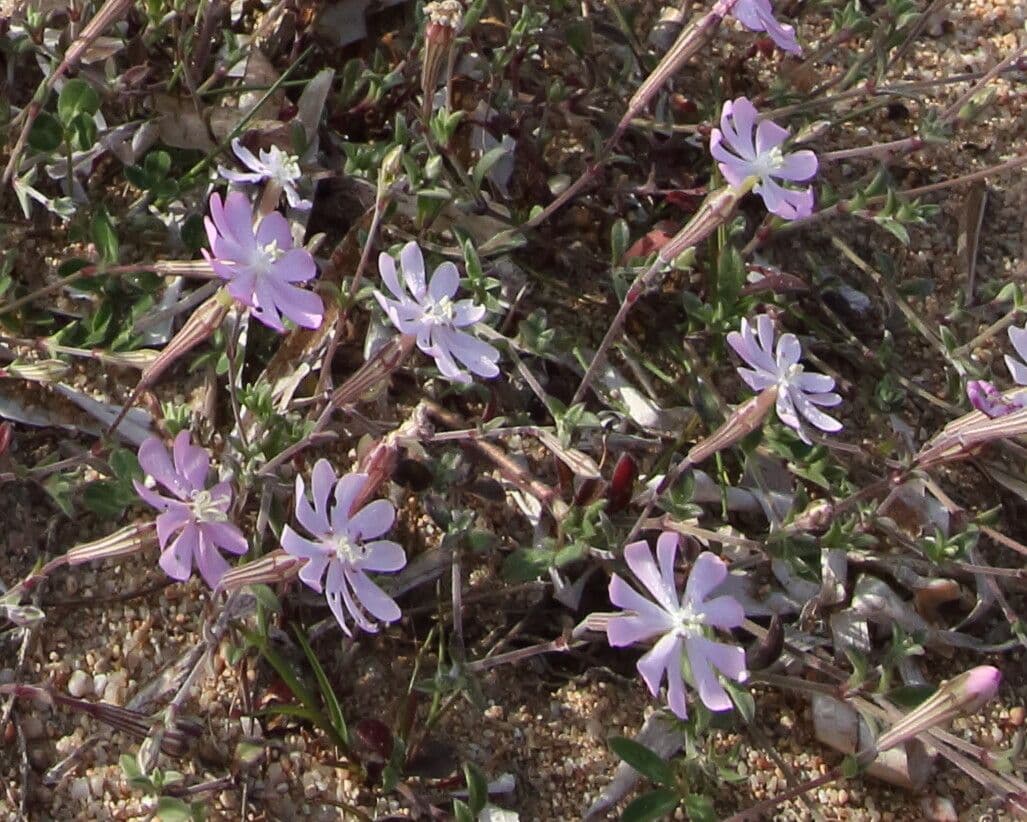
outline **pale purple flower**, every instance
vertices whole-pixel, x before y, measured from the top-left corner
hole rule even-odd
[[[733,16],[747,28],[755,32],[765,31],[782,50],[795,54],[801,54],[802,49],[795,36],[795,31],[792,26],[779,23],[774,16],[770,0],[737,0],[732,10]]]
[[[413,242],[409,242],[400,251],[400,262],[406,288],[399,282],[394,260],[386,253],[379,256],[379,270],[383,281],[396,299],[389,299],[377,290],[373,293],[389,318],[401,333],[416,336],[418,347],[426,354],[433,357],[442,375],[456,382],[470,382],[470,376],[456,362],[480,377],[491,378],[499,374],[497,363],[500,355],[498,350],[461,329],[475,325],[484,317],[486,310],[471,299],[453,300],[459,287],[459,274],[455,264],[447,261],[438,266],[426,286],[425,267],[421,249]]]
[[[655,697],[666,674],[668,685],[668,705],[683,720],[687,715],[682,671],[683,651],[687,656],[692,680],[704,704],[713,711],[728,710],[732,704],[713,668],[740,683],[746,679],[745,654],[742,648],[711,640],[707,635],[711,627],[727,630],[741,625],[745,618],[742,606],[731,596],[707,597],[727,578],[727,568],[720,558],[709,552],[701,553],[693,567],[682,596],[678,597],[673,567],[680,539],[675,532],[663,532],[657,540],[658,567],[648,543],[641,541],[627,545],[623,553],[628,566],[652,597],[647,599],[615,573],[608,587],[611,602],[623,609],[623,613],[610,616],[605,625],[610,646],[623,647],[660,636],[659,641],[637,662],[637,669]]]
[[[966,387],[967,395],[972,407],[991,418],[997,418],[1021,409],[1023,405],[1023,401],[1020,396],[1006,397],[990,382],[981,380],[970,380]]]
[[[790,134],[787,130],[767,119],[758,120],[758,111],[746,97],[724,103],[719,127],[711,131],[710,150],[726,180],[733,186],[741,186],[748,177],[759,178],[752,190],[760,195],[769,211],[785,219],[792,220],[808,216],[812,213],[814,199],[812,187],[797,189],[785,187],[774,178],[793,182],[809,180],[816,174],[818,167],[817,155],[808,149],[785,154],[781,146]]]
[[[295,517],[313,539],[303,537],[286,524],[280,542],[286,553],[308,560],[299,571],[300,580],[316,591],[324,589],[330,609],[344,632],[351,636],[343,606],[358,627],[368,632],[377,632],[377,625],[369,617],[387,623],[399,620],[401,612],[397,604],[368,577],[366,572],[396,572],[405,566],[406,558],[401,546],[392,541],[376,539],[392,527],[396,511],[389,501],[381,499],[369,503],[355,512],[351,510],[368,482],[368,474],[350,473],[337,480],[329,461],[322,459],[315,464],[312,474],[313,508],[307,498],[302,477],[296,478]]]
[[[259,149],[259,159],[243,145],[236,137],[232,142],[233,151],[249,172],[241,172],[219,165],[218,170],[222,177],[234,183],[258,183],[266,179],[278,185],[285,192],[289,206],[301,210],[309,210],[312,206],[312,202],[303,198],[297,190],[296,182],[302,175],[297,158],[274,145],[269,150]]]
[[[251,204],[241,192],[230,192],[223,203],[217,193],[212,194],[210,200],[210,216],[204,219],[212,253],[203,252],[218,276],[228,281],[227,290],[232,297],[250,308],[257,319],[279,332],[285,331],[281,315],[306,328],[318,328],[323,320],[324,304],[318,295],[295,285],[312,279],[318,274],[313,258],[305,248],[294,248],[288,221],[278,212],[267,213],[254,230]]]
[[[737,371],[743,380],[757,393],[777,385],[776,412],[781,421],[798,432],[805,443],[810,442],[803,430],[800,415],[823,432],[838,432],[842,427],[841,423],[819,410],[816,405],[831,407],[841,404],[841,397],[833,391],[836,383],[831,376],[805,372],[799,361],[802,355],[801,345],[795,335],[788,333],[782,335],[774,349],[774,325],[769,315],[758,315],[755,322],[756,330],[743,318],[739,332],[730,332],[727,337],[728,343],[751,368],[739,367]]]
[[[141,469],[173,496],[163,496],[137,480],[132,481],[142,499],[161,512],[156,519],[157,536],[162,551],[158,565],[173,579],[183,581],[190,577],[194,561],[206,583],[213,589],[230,566],[218,549],[237,555],[245,554],[248,549],[247,541],[239,529],[227,517],[232,498],[231,484],[225,480],[208,489],[205,485],[210,467],[210,453],[205,449],[191,444],[189,431],[181,431],[173,442],[173,459],[158,437],[151,437],[142,442],[138,452],[138,459]]]

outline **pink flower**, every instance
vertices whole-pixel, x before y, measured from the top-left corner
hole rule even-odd
[[[297,521],[313,536],[313,540],[302,537],[287,524],[282,532],[281,545],[288,554],[308,560],[299,571],[300,580],[316,591],[322,591],[322,579],[327,574],[324,588],[330,609],[344,632],[352,636],[342,605],[359,627],[368,632],[377,632],[377,626],[366,614],[387,624],[399,620],[401,612],[397,604],[368,577],[366,572],[396,572],[405,566],[406,558],[403,549],[395,542],[375,539],[392,528],[396,512],[388,500],[375,500],[355,512],[351,510],[368,482],[368,474],[350,473],[338,480],[328,461],[322,458],[315,464],[312,474],[313,508],[307,499],[302,476],[296,478],[295,509]]]
[[[770,0],[737,0],[732,10],[733,16],[747,28],[755,32],[765,31],[782,50],[795,54],[801,54],[802,49],[795,36],[795,31],[792,26],[779,23],[774,16]]]
[[[659,641],[637,662],[637,668],[653,695],[657,696],[664,675],[668,683],[668,703],[671,710],[683,720],[687,715],[682,667],[682,652],[687,654],[692,679],[704,704],[713,711],[728,710],[732,704],[713,668],[741,683],[747,678],[744,649],[708,639],[710,626],[727,630],[742,625],[744,612],[740,604],[730,596],[708,597],[728,576],[724,562],[708,551],[698,556],[679,602],[674,575],[674,565],[679,539],[675,532],[663,532],[657,542],[658,568],[647,542],[641,541],[627,545],[623,552],[628,566],[652,597],[647,599],[616,574],[610,579],[609,594],[611,601],[625,612],[609,617],[606,628],[609,645],[623,647],[660,636]]]
[[[310,281],[318,274],[311,254],[303,248],[294,248],[288,222],[279,212],[272,212],[264,216],[254,232],[251,204],[241,192],[228,193],[223,206],[218,193],[212,194],[210,200],[210,216],[204,219],[212,253],[204,252],[216,274],[229,282],[226,290],[239,302],[250,307],[258,320],[280,332],[284,331],[281,315],[306,328],[318,328],[323,320],[324,306],[319,296],[293,284]]]
[[[1017,401],[1019,397],[1007,398],[990,382],[981,380],[970,380],[966,387],[967,395],[972,407],[992,418],[997,418],[1021,409],[1023,405]],[[1013,364],[1023,368],[1020,364],[1014,361]]]
[[[156,519],[157,534],[162,551],[159,562],[161,568],[173,579],[183,581],[189,578],[194,560],[205,582],[213,589],[230,566],[219,553],[218,548],[238,556],[248,551],[247,541],[239,529],[229,521],[227,513],[232,499],[232,491],[230,482],[220,482],[207,490],[206,481],[210,466],[210,453],[205,449],[191,445],[189,431],[181,431],[175,439],[173,446],[173,460],[158,437],[149,437],[141,445],[137,456],[142,469],[174,496],[162,496],[138,481],[133,481],[137,492],[142,499],[161,512]],[[170,538],[177,533],[177,537],[169,543]]]
[[[392,257],[384,253],[379,256],[379,270],[383,281],[396,299],[389,299],[377,290],[374,295],[392,322],[401,333],[416,336],[420,351],[434,358],[441,374],[450,380],[466,383],[471,381],[467,371],[491,379],[500,373],[497,364],[500,354],[496,348],[459,329],[473,326],[485,316],[486,309],[469,299],[453,301],[459,286],[459,273],[453,262],[445,262],[438,266],[426,286],[423,254],[416,243],[410,241],[400,251],[400,261],[406,287],[400,284]],[[468,370],[460,369],[457,360]]]
[[[760,195],[769,211],[787,220],[810,216],[814,201],[812,187],[795,189],[782,186],[774,178],[789,181],[806,181],[816,175],[819,161],[811,150],[804,150],[785,154],[780,146],[789,136],[789,131],[766,119],[757,122],[758,112],[746,97],[724,103],[719,128],[711,131],[710,150],[726,180],[733,186],[740,187],[749,176],[759,178],[752,190]]]
[[[803,417],[820,430],[833,433],[841,430],[842,424],[818,409],[817,405],[831,407],[841,404],[841,397],[833,391],[836,383],[831,376],[805,372],[799,361],[802,355],[801,345],[795,335],[786,332],[779,340],[774,354],[774,329],[772,320],[766,315],[758,315],[755,322],[758,334],[754,332],[747,319],[742,319],[740,332],[730,332],[727,337],[728,343],[751,368],[740,367],[736,370],[753,391],[760,392],[775,385],[779,388],[776,403],[777,415],[781,421],[798,432],[805,443],[810,442],[803,430],[799,417]]]

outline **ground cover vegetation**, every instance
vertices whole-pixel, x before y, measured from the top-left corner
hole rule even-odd
[[[1022,133],[1027,41],[1022,16],[1002,7],[997,45],[972,69],[934,59],[981,24],[980,8],[913,0],[650,2],[265,2],[261,0],[6,0],[0,7],[2,162],[0,280],[0,718],[5,811],[13,818],[368,818],[879,819],[915,807],[929,819],[1024,817],[1025,584],[1023,527],[1027,376],[1022,244],[989,245],[989,227],[1013,214],[1027,142],[998,143],[1004,128]],[[545,731],[541,712],[505,722],[514,702],[547,705],[569,685],[611,691],[617,719],[584,707],[591,737],[561,754],[593,774],[586,786],[538,781],[555,749],[517,758],[496,736],[529,741]],[[789,745],[773,734],[785,710],[804,736]]]

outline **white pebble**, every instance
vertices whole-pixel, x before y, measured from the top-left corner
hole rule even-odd
[[[73,672],[68,681],[67,687],[68,691],[73,697],[80,698],[92,690],[93,684],[92,678],[83,671],[77,670]]]
[[[107,675],[101,673],[93,677],[93,693],[97,696],[102,698],[108,679]]]

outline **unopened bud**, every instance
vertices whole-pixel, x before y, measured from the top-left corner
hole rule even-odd
[[[143,371],[136,391],[152,386],[164,371],[186,353],[212,336],[222,323],[231,305],[231,298],[224,289],[221,289],[197,308],[179,331],[152,362]]]
[[[425,112],[431,112],[435,92],[442,67],[448,55],[463,14],[463,6],[456,0],[443,0],[426,4],[424,10],[426,19],[425,46],[422,67],[421,83]]]
[[[233,568],[224,574],[218,582],[217,589],[230,592],[249,585],[260,584],[270,585],[286,581],[297,574],[300,566],[305,560],[290,555],[278,548],[261,559]]]
[[[696,246],[720,226],[727,222],[733,214],[739,202],[747,191],[726,187],[709,194],[698,210],[684,227],[665,245],[659,250],[659,258],[664,264],[669,264],[685,251]]]
[[[6,368],[11,376],[34,382],[45,383],[57,382],[67,374],[70,369],[69,365],[62,361],[54,359],[47,359],[29,363],[13,362]]]
[[[978,711],[995,696],[1001,681],[1001,673],[996,667],[984,665],[976,667],[944,683],[934,694],[879,737],[873,753],[895,747],[925,731],[946,723],[959,714],[973,713]]]
[[[147,522],[128,526],[98,540],[78,545],[69,550],[64,558],[68,565],[75,566],[87,562],[124,557],[159,545],[154,522]]]

